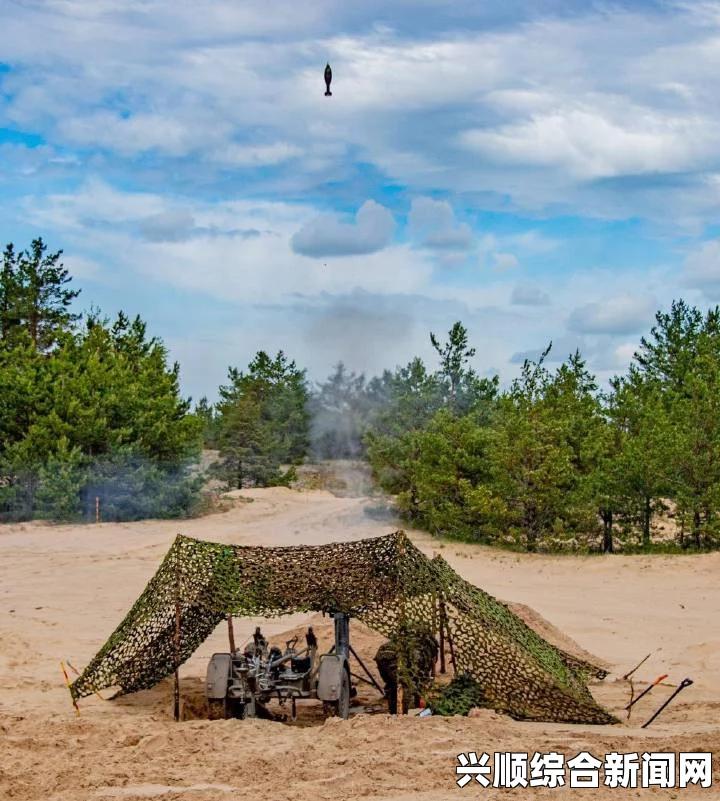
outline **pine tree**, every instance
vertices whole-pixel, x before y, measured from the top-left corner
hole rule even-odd
[[[68,329],[80,316],[69,311],[70,304],[81,292],[67,288],[72,279],[60,261],[62,250],[50,255],[41,237],[32,241],[30,249],[17,254],[12,243],[8,245],[3,254],[3,267],[0,276],[0,339],[8,341],[18,329],[26,329],[36,349],[45,352],[54,345],[60,332]]]

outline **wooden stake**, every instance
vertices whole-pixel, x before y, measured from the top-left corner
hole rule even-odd
[[[66,660],[65,664],[79,677],[81,676],[80,672],[67,660]],[[97,690],[93,685],[88,685],[97,697],[104,701],[108,699],[103,698]]]
[[[231,654],[235,654],[236,647],[235,644],[234,631],[233,627],[232,616],[228,614],[227,618],[228,628],[229,641]]]
[[[96,496],[95,501],[96,523],[100,523],[100,500],[99,496]]]
[[[631,675],[634,674],[641,665],[650,658],[654,652],[651,652],[643,659],[631,670],[622,677],[623,680],[628,680]]]
[[[80,716],[80,712],[79,707],[75,699],[72,694],[71,685],[64,663],[61,660],[60,664],[65,680],[66,685],[71,696],[71,700],[76,714],[76,716]]]
[[[405,714],[404,709],[404,689],[400,681],[398,679],[397,688],[397,710],[396,714],[401,715]]]

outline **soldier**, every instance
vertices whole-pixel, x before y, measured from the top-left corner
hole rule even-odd
[[[253,635],[253,639],[255,652],[255,655],[258,656],[262,655],[267,647],[267,641],[264,635],[263,635],[259,626],[257,626]]]
[[[402,714],[408,714],[410,697],[412,693],[413,706],[417,707],[420,702],[420,692],[430,680],[430,675],[439,653],[439,644],[428,627],[417,626],[412,628],[403,636],[397,632],[390,640],[382,644],[375,655],[375,661],[379,672],[384,682],[384,693],[387,700],[389,713],[394,715],[398,713],[397,704],[398,674],[398,652],[401,651],[404,657],[405,667],[413,686],[404,686]]]

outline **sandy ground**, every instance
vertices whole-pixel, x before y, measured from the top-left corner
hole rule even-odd
[[[182,668],[183,723],[172,721],[172,683],[109,703],[93,696],[81,702],[81,716],[75,716],[59,665],[63,659],[82,670],[145,587],[177,533],[215,541],[270,545],[323,543],[386,534],[396,527],[365,516],[363,498],[335,497],[328,492],[276,489],[244,491],[254,502],[239,504],[231,511],[188,522],[151,522],[65,527],[34,524],[0,526],[0,799],[76,801],[107,798],[203,801],[255,798],[381,799],[437,801],[459,798],[575,798],[577,788],[487,789],[474,782],[462,789],[455,785],[458,753],[471,751],[560,752],[568,759],[585,749],[602,760],[607,752],[718,751],[720,742],[720,554],[676,557],[572,557],[518,556],[481,547],[437,543],[421,533],[408,532],[427,554],[438,549],[464,577],[510,603],[565,646],[587,650],[612,669],[609,677],[590,686],[597,700],[622,716],[632,688],[621,676],[650,652],[655,653],[634,675],[636,692],[661,673],[670,677],[637,705],[630,720],[615,728],[521,723],[484,711],[474,718],[393,718],[384,714],[353,714],[349,721],[325,720],[316,706],[307,702],[294,725],[261,721],[205,721],[202,684],[208,659],[215,650],[226,650],[226,627],[222,625]],[[713,788],[650,789],[599,788],[592,797],[720,798],[720,769],[714,764]],[[694,681],[650,728],[638,728],[685,676]],[[283,640],[282,633],[309,623],[304,616],[260,623],[273,640]],[[356,648],[371,661],[377,637],[355,625],[352,634]],[[258,620],[235,621],[236,639],[247,640]],[[362,687],[361,701],[377,705],[378,695]],[[324,637],[329,633],[320,620],[315,622]]]

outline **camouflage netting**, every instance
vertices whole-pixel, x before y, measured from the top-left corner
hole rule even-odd
[[[576,659],[551,645],[494,598],[461,578],[441,556],[429,559],[400,531],[383,537],[327,545],[268,548],[219,544],[178,536],[158,570],[121,624],[70,689],[77,699],[104,688],[119,687],[118,695],[150,688],[187,660],[228,614],[255,617],[271,617],[300,612],[346,612],[388,638],[420,624],[437,632],[443,615],[447,644],[453,644],[456,674],[468,674],[480,682],[492,707],[520,719],[601,724],[618,722],[612,715],[596,704],[585,684],[590,677],[606,675],[599,667]],[[176,603],[180,610],[180,645],[176,656]]]

